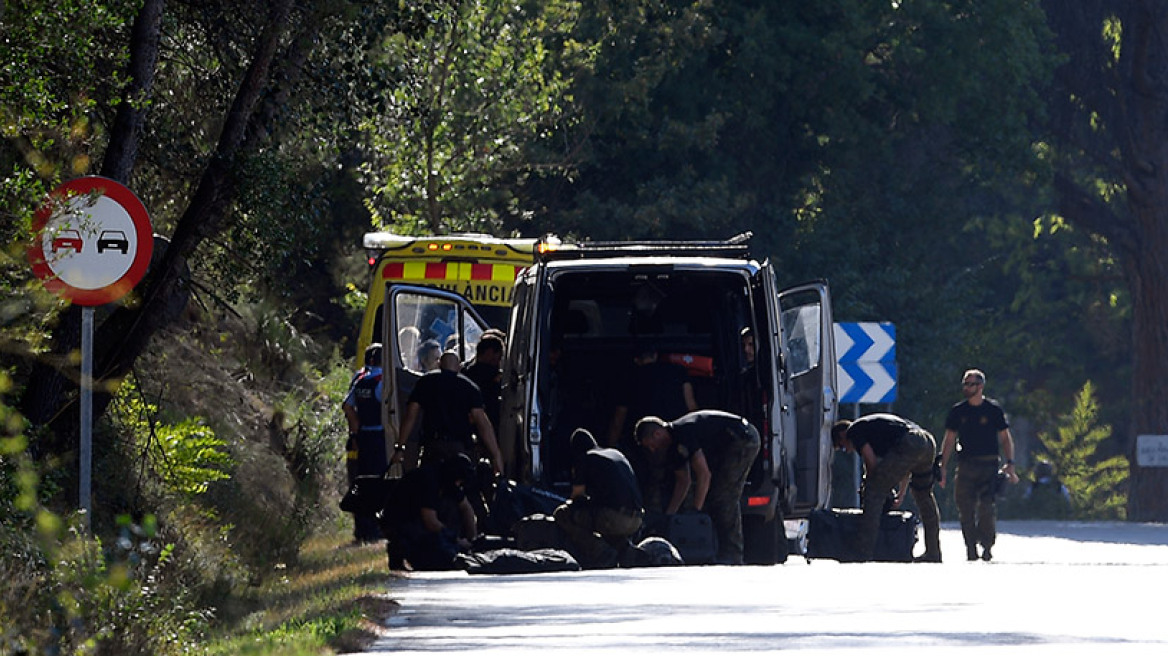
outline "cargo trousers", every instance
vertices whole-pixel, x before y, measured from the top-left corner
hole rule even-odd
[[[741,431],[727,431],[727,444],[716,455],[710,454],[707,461],[711,471],[711,479],[704,506],[702,510],[710,516],[718,537],[718,562],[729,564],[744,564],[744,542],[742,525],[741,498],[748,473],[761,446],[761,442],[757,429],[743,421]]]
[[[562,529],[568,543],[568,550],[584,568],[595,568],[615,565],[622,550],[642,526],[643,512],[639,509],[619,509],[602,506],[587,498],[575,498],[561,505],[554,512],[555,524]]]
[[[871,560],[874,554],[884,505],[887,493],[898,486],[906,475],[912,475],[909,487],[917,506],[923,528],[926,558],[940,559],[939,528],[939,510],[933,491],[933,466],[936,453],[936,441],[929,432],[919,428],[908,430],[879,461],[873,471],[865,473],[865,492],[863,502],[863,513],[856,539],[857,556],[863,560]]]
[[[991,548],[996,540],[996,512],[995,483],[999,468],[999,460],[997,456],[988,456],[963,459],[959,456],[956,469],[954,498],[957,506],[963,538],[967,549],[974,549],[979,542],[983,548]]]

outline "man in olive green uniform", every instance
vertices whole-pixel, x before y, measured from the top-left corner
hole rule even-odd
[[[692,485],[694,509],[709,515],[717,533],[718,543],[717,562],[738,565],[744,563],[744,542],[742,530],[741,498],[748,472],[762,444],[756,429],[743,417],[715,410],[699,410],[684,415],[671,422],[652,416],[642,418],[635,427],[635,436],[640,447],[647,453],[650,466],[674,474],[673,493],[664,511],[668,515],[679,511]]]
[[[863,513],[854,546],[858,560],[871,560],[874,555],[883,508],[888,493],[895,488],[897,506],[905,498],[906,486],[911,488],[924,531],[925,553],[915,560],[919,562],[942,562],[939,538],[939,511],[932,489],[934,481],[933,470],[937,446],[932,435],[913,422],[892,414],[874,413],[853,421],[841,420],[833,426],[831,433],[834,446],[860,454],[865,470],[863,503]]]
[[[987,561],[993,559],[991,550],[996,540],[996,478],[1001,471],[1011,483],[1019,482],[1014,467],[1014,445],[1005,413],[996,402],[984,396],[985,376],[983,372],[972,368],[964,373],[962,387],[965,400],[952,407],[945,422],[946,430],[942,447],[942,465],[940,485],[945,488],[948,462],[956,450],[957,459],[955,499],[958,509],[962,533],[967,551],[967,560],[977,560],[979,556],[977,549],[979,542],[982,547],[980,558]]]

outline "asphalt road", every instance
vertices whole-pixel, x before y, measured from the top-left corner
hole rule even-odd
[[[943,564],[850,564],[794,558],[784,565],[768,567],[689,567],[502,576],[468,575],[464,573],[414,573],[390,581],[387,595],[402,605],[386,622],[387,633],[367,653],[400,655],[440,652],[487,654],[715,653],[792,651],[801,654],[982,654],[992,646],[996,654],[1168,654],[1168,525],[1052,522],[1002,522],[993,562],[966,562],[959,532],[953,523],[942,526]]]

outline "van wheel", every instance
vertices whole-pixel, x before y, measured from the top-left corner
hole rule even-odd
[[[770,521],[765,521],[763,517],[755,515],[743,516],[744,558],[746,563],[754,565],[770,565],[786,562],[788,554],[788,544],[781,512],[776,511],[775,517]]]

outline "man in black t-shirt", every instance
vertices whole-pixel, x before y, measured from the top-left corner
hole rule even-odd
[[[475,468],[466,454],[458,454],[439,464],[427,463],[406,473],[395,485],[381,514],[382,528],[388,540],[389,567],[396,570],[403,569],[406,562],[415,570],[446,570],[455,568],[455,556],[460,552],[469,551],[477,530],[475,513],[465,494],[464,486],[474,479]]]
[[[698,409],[692,384],[684,367],[660,359],[656,347],[646,342],[638,346],[633,368],[615,377],[616,403],[608,432],[607,444],[624,452],[632,464],[642,487],[646,504],[656,508],[665,505],[672,483],[661,476],[664,472],[649,466],[644,457],[644,452],[638,448],[629,420],[636,422],[642,417],[653,416],[671,420]]]
[[[641,527],[643,516],[642,501],[637,481],[629,461],[620,451],[610,448],[599,448],[592,434],[584,429],[576,429],[570,439],[572,458],[572,497],[568,502],[558,507],[554,513],[555,523],[563,529],[568,539],[570,550],[583,567],[611,566],[616,563],[619,554]]]
[[[744,560],[744,547],[740,501],[748,472],[762,444],[757,431],[744,417],[716,410],[690,412],[671,422],[652,416],[641,419],[636,425],[635,435],[652,468],[672,472],[674,479],[672,495],[664,510],[667,515],[677,513],[693,485],[693,508],[710,516],[718,537],[717,562],[729,564],[742,564]]]
[[[941,562],[939,538],[939,511],[932,489],[934,482],[933,469],[936,453],[936,443],[932,435],[912,422],[892,414],[877,413],[864,416],[854,421],[843,420],[836,423],[830,431],[835,448],[858,453],[864,464],[863,514],[854,546],[856,559],[871,560],[874,554],[883,507],[888,493],[896,487],[897,492],[894,507],[898,507],[905,497],[906,487],[911,487],[924,530],[925,553],[916,560],[923,562]]]
[[[501,364],[504,352],[504,342],[502,332],[495,329],[490,329],[484,332],[477,345],[474,360],[462,369],[462,373],[479,387],[483,398],[484,410],[497,435],[499,429],[501,397]]]
[[[999,473],[1003,474],[1011,484],[1019,482],[1014,467],[1014,445],[1005,413],[996,402],[984,396],[985,374],[977,369],[970,369],[963,374],[962,390],[965,400],[953,406],[947,415],[942,451],[942,467],[940,485],[945,488],[948,462],[955,451],[957,455],[955,501],[957,505],[968,560],[978,560],[977,546],[980,542],[983,550],[979,558],[988,561],[992,558],[991,549],[996,540],[996,479]]]
[[[630,417],[635,421],[646,416],[654,416],[672,420],[697,409],[693,386],[684,367],[660,360],[656,347],[642,346],[634,359],[634,365],[627,375],[622,375],[614,381],[617,387],[617,403],[609,428],[608,445],[615,447],[626,438],[626,420]]]
[[[405,441],[420,418],[422,423],[421,438],[422,453],[420,459],[422,463],[439,463],[457,454],[474,455],[474,437],[476,433],[491,462],[496,474],[502,473],[502,459],[493,428],[485,412],[481,392],[471,380],[458,373],[461,364],[456,353],[443,353],[439,361],[439,370],[425,375],[419,379],[410,395],[394,449],[392,463],[399,463],[404,459]]]

